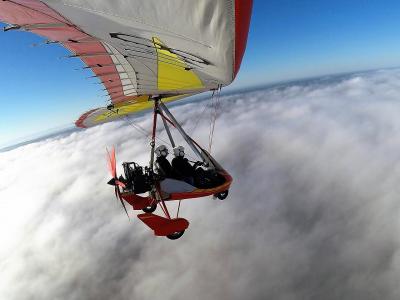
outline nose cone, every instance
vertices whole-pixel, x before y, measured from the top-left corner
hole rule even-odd
[[[113,186],[117,185],[116,184],[116,180],[117,179],[113,178],[106,183]]]

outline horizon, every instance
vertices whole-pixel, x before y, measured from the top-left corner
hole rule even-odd
[[[327,77],[339,78],[353,75],[359,73],[361,74],[383,70],[400,69],[400,67],[389,67],[387,68],[383,68],[362,70],[358,70],[350,72],[345,72],[328,74],[299,78],[290,78],[286,80],[266,83],[258,85],[241,87],[230,89],[225,88],[221,90],[221,95],[231,95],[260,90],[274,88],[279,85],[288,86],[292,84],[299,84],[306,83],[308,81],[316,80]],[[71,123],[57,126],[52,128],[47,128],[40,131],[29,134],[25,136],[18,137],[12,140],[6,141],[4,143],[0,143],[0,152],[4,152],[12,150],[18,147],[37,142],[50,137],[56,136],[65,132],[84,130],[84,129],[76,127],[72,121]],[[208,91],[201,94],[188,97],[180,101],[171,103],[172,106],[184,105],[193,101],[197,101],[201,102],[206,101],[211,98]],[[135,116],[130,116],[131,118],[135,118]],[[143,112],[148,114],[148,111]],[[96,126],[101,126],[101,124]]]

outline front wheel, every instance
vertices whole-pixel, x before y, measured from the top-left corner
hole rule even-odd
[[[157,203],[153,203],[153,204],[142,209],[143,212],[147,213],[151,213],[155,211],[157,207]]]
[[[171,234],[166,236],[168,239],[173,240],[179,239],[184,233],[185,231],[184,229],[183,231],[175,232]]]
[[[227,190],[222,192],[221,192],[214,195],[216,197],[221,200],[223,200],[227,198],[228,194],[229,191]]]

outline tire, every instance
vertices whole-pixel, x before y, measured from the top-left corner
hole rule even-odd
[[[175,232],[171,234],[166,236],[168,239],[173,240],[179,239],[184,233],[185,231],[184,229],[183,231]]]
[[[142,209],[143,212],[147,213],[151,213],[155,211],[157,207],[157,204],[155,203]]]
[[[214,195],[216,197],[221,200],[222,200],[226,199],[229,193],[229,190],[225,190],[227,191],[224,191]]]

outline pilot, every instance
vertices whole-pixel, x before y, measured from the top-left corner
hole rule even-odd
[[[172,167],[173,171],[175,174],[177,179],[182,180],[192,185],[194,185],[194,167],[189,163],[188,159],[183,156],[185,156],[184,147],[182,146],[178,146],[173,149],[174,153],[174,157],[172,161]]]
[[[158,172],[158,174],[164,177],[173,177],[173,173],[172,168],[170,163],[167,159],[168,154],[168,150],[166,146],[164,145],[160,145],[155,149],[156,157],[157,155],[156,162],[156,168]]]

